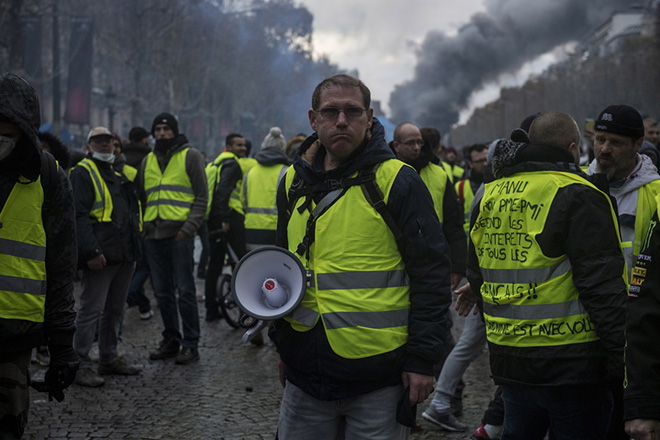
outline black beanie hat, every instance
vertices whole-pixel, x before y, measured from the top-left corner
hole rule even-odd
[[[644,126],[642,118],[639,112],[635,109],[626,105],[611,105],[602,111],[595,122],[595,130],[608,132],[637,139],[644,136]]]
[[[129,135],[129,140],[133,142],[138,142],[149,136],[149,132],[148,132],[142,127],[137,126],[139,127],[134,127],[130,130]]]
[[[175,117],[171,114],[164,112],[155,117],[154,121],[153,121],[151,130],[151,134],[154,135],[154,130],[156,125],[161,124],[165,124],[169,126],[172,130],[176,138],[179,134],[178,127],[178,123]]]

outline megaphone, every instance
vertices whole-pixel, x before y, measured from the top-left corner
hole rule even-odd
[[[232,283],[232,291],[236,303],[244,313],[260,321],[246,332],[242,338],[245,343],[258,334],[267,322],[284,317],[298,307],[303,298],[307,285],[306,271],[298,258],[286,249],[274,246],[265,246],[256,249],[245,255],[238,263],[233,272]]]

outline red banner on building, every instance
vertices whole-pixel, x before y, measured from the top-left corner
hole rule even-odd
[[[89,123],[91,100],[93,48],[93,23],[91,19],[86,17],[71,17],[71,36],[69,52],[69,70],[65,119],[67,123],[84,124]]]

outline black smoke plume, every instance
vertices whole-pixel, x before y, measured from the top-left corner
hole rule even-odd
[[[588,32],[606,21],[615,10],[627,10],[631,0],[563,0],[541,1],[513,0],[486,0],[486,12],[474,14],[469,23],[460,28],[456,36],[449,37],[440,31],[429,32],[418,50],[414,79],[397,86],[390,96],[393,121],[411,121],[421,126],[435,126],[444,133],[458,120],[459,112],[466,106],[469,96],[490,81],[495,81],[501,74],[516,71],[526,62],[563,44],[580,39]]]

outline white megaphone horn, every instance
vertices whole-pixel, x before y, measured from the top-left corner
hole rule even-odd
[[[264,246],[251,251],[240,260],[234,270],[232,280],[232,292],[237,305],[246,314],[259,320],[257,324],[248,330],[242,338],[245,343],[258,334],[267,322],[284,317],[296,308],[302,300],[307,286],[306,272],[301,262],[294,254],[283,248],[272,246]]]

